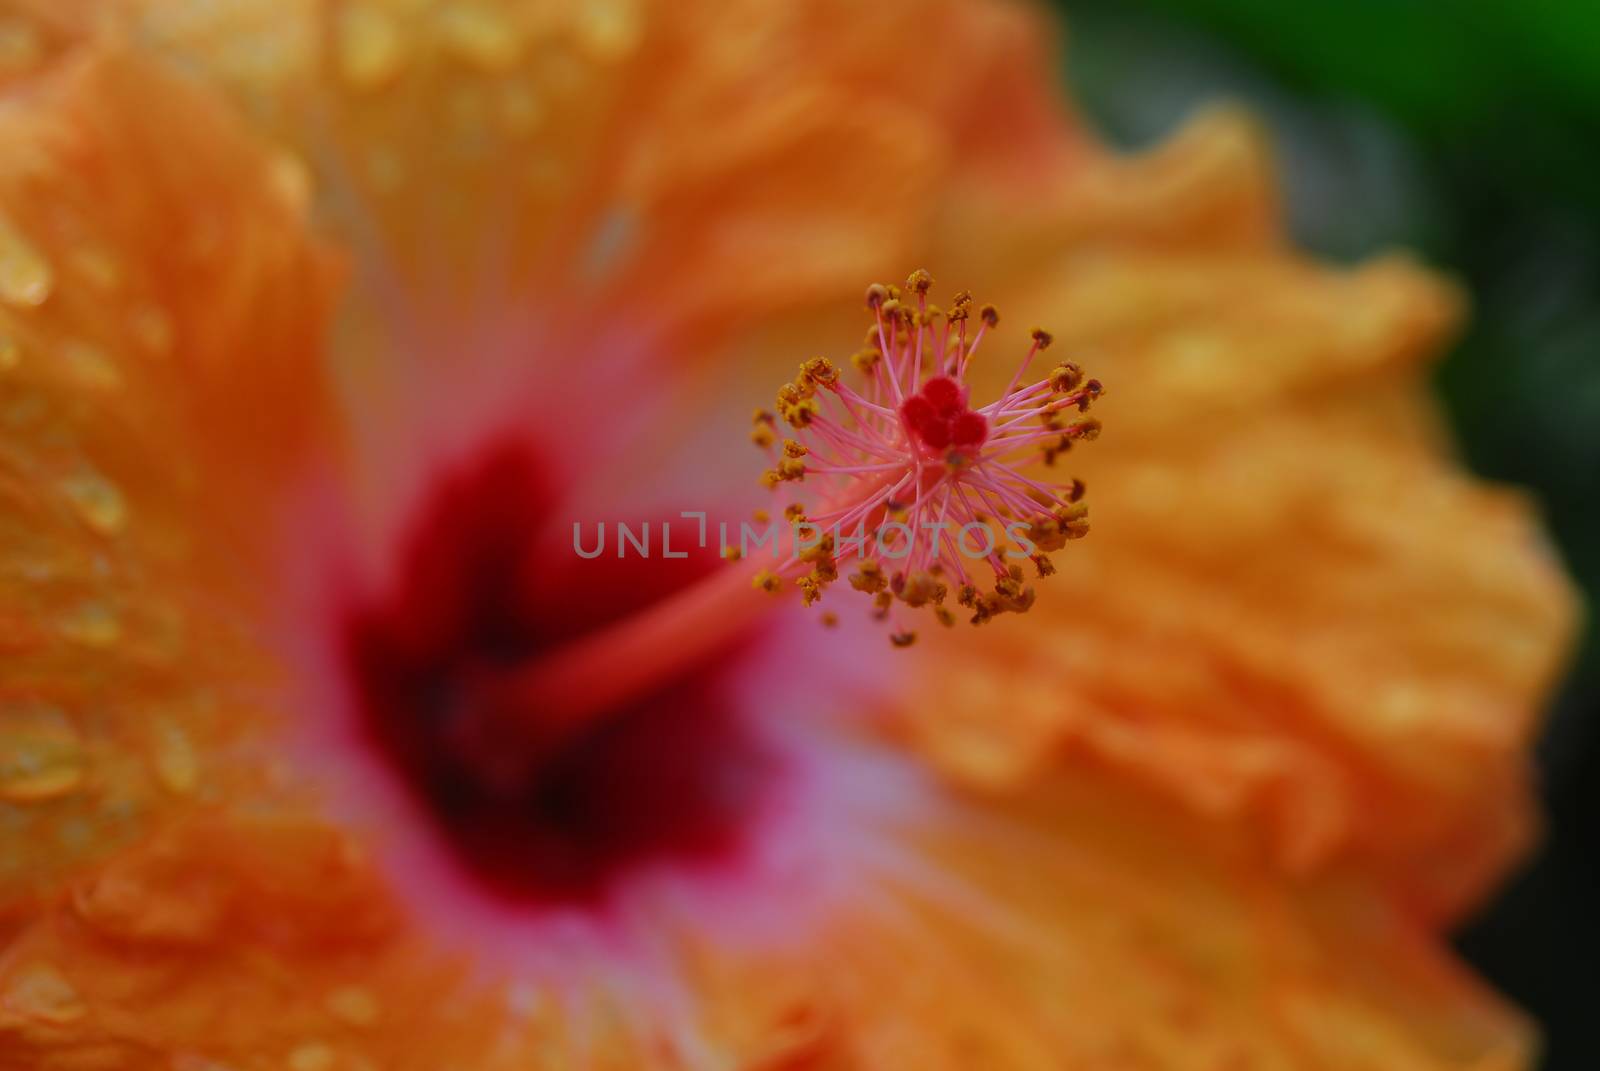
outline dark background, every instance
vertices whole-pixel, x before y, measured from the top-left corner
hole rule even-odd
[[[1068,26],[1067,78],[1103,134],[1133,148],[1156,140],[1204,103],[1226,98],[1246,102],[1271,128],[1286,188],[1290,225],[1300,243],[1334,260],[1351,260],[1401,244],[1464,281],[1473,295],[1473,323],[1435,376],[1468,462],[1479,474],[1533,490],[1573,574],[1592,600],[1600,585],[1600,163],[1600,0],[1058,0]],[[1546,1028],[1546,1071],[1594,1071],[1600,1064],[1600,865],[1590,851],[1600,843],[1600,639],[1590,630],[1570,680],[1554,704],[1538,757],[1549,824],[1543,849],[1458,938],[1458,946],[1496,986],[1532,1012]]]

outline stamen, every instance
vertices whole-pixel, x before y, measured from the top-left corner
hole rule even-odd
[[[901,288],[875,282],[865,292],[872,319],[864,348],[849,358],[862,386],[853,389],[827,358],[811,358],[777,394],[777,414],[794,432],[777,447],[772,414],[758,409],[752,436],[773,458],[761,481],[770,488],[790,482],[815,490],[810,505],[792,504],[783,513],[796,527],[788,559],[759,574],[755,585],[769,591],[792,585],[808,606],[820,601],[843,570],[851,588],[872,598],[873,617],[892,621],[891,641],[897,648],[912,645],[917,634],[900,621],[902,611],[928,611],[942,626],[954,625],[955,615],[945,604],[954,578],[958,605],[971,611],[970,623],[981,624],[1002,613],[1025,613],[1036,599],[1022,568],[1027,561],[1041,580],[1056,573],[1050,554],[1089,532],[1082,480],[1034,478],[1027,469],[1050,466],[1075,443],[1096,439],[1101,425],[1093,417],[1064,422],[1062,412],[1086,413],[1105,388],[1066,360],[1038,379],[1020,386],[1037,354],[1051,345],[1052,335],[1034,328],[1030,345],[1000,397],[978,408],[971,404],[967,373],[983,340],[1000,322],[994,305],[977,309],[978,330],[967,340],[973,299],[966,290],[955,295],[947,312],[928,302],[933,277],[919,268]],[[991,591],[985,593],[967,570],[992,571]]]

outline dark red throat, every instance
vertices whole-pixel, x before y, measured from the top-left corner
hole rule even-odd
[[[611,625],[702,578],[719,563],[711,552],[676,558],[580,558],[571,548],[572,517],[556,516],[552,487],[534,450],[519,439],[507,437],[435,481],[412,522],[391,590],[351,608],[344,633],[350,684],[364,736],[430,817],[458,862],[494,897],[533,905],[595,902],[645,864],[713,862],[737,851],[773,773],[774,762],[728,697],[727,680],[740,652],[723,651],[689,666],[645,695],[588,723],[581,733],[553,745],[539,733],[539,710],[510,709],[495,684],[501,676],[601,627]]]

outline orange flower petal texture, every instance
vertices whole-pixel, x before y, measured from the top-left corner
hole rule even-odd
[[[1398,255],[1342,271],[1316,264],[1284,247],[1271,226],[1260,141],[1238,115],[1204,115],[1166,146],[1140,157],[1086,166],[1063,191],[1054,253],[1035,264],[1015,303],[1025,317],[1061,326],[1056,342],[1116,387],[1100,408],[1108,430],[1105,447],[1060,462],[1090,486],[1095,533],[1063,558],[1057,586],[1081,593],[984,631],[911,706],[910,731],[960,780],[995,788],[1068,763],[1115,770],[1202,815],[1255,828],[1265,859],[1293,874],[1336,862],[1368,868],[1413,910],[1448,920],[1472,903],[1526,845],[1531,830],[1526,755],[1540,699],[1561,667],[1576,613],[1564,576],[1519,495],[1477,483],[1456,468],[1431,403],[1425,369],[1461,316],[1457,291]]]
[[[348,1068],[1514,1068],[1527,1066],[1530,1029],[1450,961],[1437,929],[1498,874],[1527,836],[1524,752],[1533,712],[1572,622],[1571,599],[1517,499],[1480,487],[1450,467],[1419,377],[1458,314],[1454,292],[1400,259],[1339,273],[1297,257],[1279,236],[1267,168],[1247,123],[1212,116],[1147,156],[1113,157],[1057,108],[1035,16],[1006,4],[596,4],[132,1],[18,8],[29,40],[0,129],[0,939],[0,1067],[331,1071]],[[388,352],[403,308],[440,383],[492,364],[448,343],[531,294],[577,325],[624,319],[660,350],[659,381],[691,398],[708,358],[738,351],[727,380],[761,382],[835,333],[822,308],[914,257],[991,289],[1008,317],[1047,323],[1110,383],[1103,448],[1090,461],[1096,532],[1062,557],[1064,599],[893,668],[845,743],[909,785],[900,810],[859,816],[871,849],[794,932],[747,942],[671,905],[650,916],[649,968],[631,974],[603,955],[537,970],[481,961],[427,924],[371,831],[340,821],[278,741],[298,693],[263,637],[279,613],[280,509],[306,467],[343,471],[417,371]],[[739,425],[723,389],[671,417]],[[338,247],[352,281],[337,334],[330,325],[342,275]],[[549,360],[530,373],[559,388],[572,369]]]
[[[268,594],[258,586],[272,491],[330,441],[330,412],[320,362],[337,267],[302,229],[303,206],[273,160],[229,121],[223,108],[142,62],[115,55],[76,55],[0,116],[0,137],[9,148],[0,176],[0,334],[4,341],[4,438],[0,442],[1,645],[6,650],[0,725],[0,799],[13,806],[0,869],[0,913],[52,896],[60,873],[102,858],[120,843],[194,803],[208,755],[226,752],[262,714],[257,692],[273,674],[248,633]]]

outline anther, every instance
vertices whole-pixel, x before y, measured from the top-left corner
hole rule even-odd
[[[1071,362],[1064,362],[1051,371],[1050,378],[1050,384],[1053,391],[1065,393],[1076,389],[1082,381],[1083,373],[1077,365]]]

